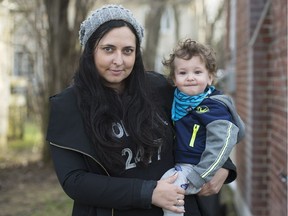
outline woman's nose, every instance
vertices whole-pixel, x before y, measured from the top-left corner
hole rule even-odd
[[[122,53],[118,52],[116,53],[115,53],[113,61],[114,64],[118,65],[122,65],[123,63],[123,58]]]

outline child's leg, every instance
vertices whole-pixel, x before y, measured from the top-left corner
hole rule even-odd
[[[186,176],[183,175],[183,172],[181,172],[181,167],[180,167],[177,165],[175,165],[175,167],[170,169],[163,175],[161,179],[169,177],[173,175],[177,172],[178,172],[178,176],[174,184],[179,186],[183,188],[184,189],[186,189],[187,186],[186,185],[187,181]],[[171,211],[164,209],[163,208],[164,216],[182,216],[185,214],[181,213],[175,213]],[[184,206],[178,206],[178,208],[180,208],[184,209]]]
[[[187,184],[185,186],[187,187],[183,189],[187,190],[185,191],[185,195],[197,194],[201,189],[202,188],[196,188],[190,183],[189,182],[186,177],[187,177],[193,168],[194,165],[188,164],[178,164],[181,168],[181,172],[186,179]]]

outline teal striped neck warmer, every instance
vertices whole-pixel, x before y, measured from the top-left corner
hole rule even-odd
[[[176,121],[188,114],[188,112],[195,108],[202,102],[204,98],[213,92],[215,88],[214,86],[208,86],[203,93],[197,95],[191,96],[188,95],[182,92],[177,88],[175,89],[174,94],[174,99],[173,101],[171,115],[172,113],[172,120],[175,121]]]

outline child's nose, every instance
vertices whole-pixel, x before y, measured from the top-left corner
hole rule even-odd
[[[188,73],[187,78],[187,80],[193,80],[194,79],[194,75],[192,73]]]

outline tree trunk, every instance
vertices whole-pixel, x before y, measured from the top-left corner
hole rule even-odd
[[[49,110],[49,104],[48,97],[60,92],[70,84],[78,62],[78,58],[80,57],[80,44],[78,40],[78,34],[80,23],[83,20],[95,1],[89,0],[74,1],[64,0],[44,0],[48,21],[47,41],[48,45],[48,57],[44,73],[47,81],[45,88],[43,92],[45,96],[42,102],[42,131],[44,135],[43,143],[45,143],[45,137],[47,129]],[[71,23],[68,23],[68,12],[70,2],[74,2],[75,11],[75,15],[72,19]],[[43,150],[42,156],[44,162],[48,162],[50,159],[50,155],[48,149],[48,145],[45,144]]]
[[[155,57],[156,57],[159,38],[159,34],[161,25],[161,19],[163,12],[165,8],[165,1],[152,1],[151,3],[151,7],[150,12],[147,16],[145,22],[146,36],[146,44],[145,48],[143,52],[143,57],[144,63],[146,70],[154,70],[155,66]]]

